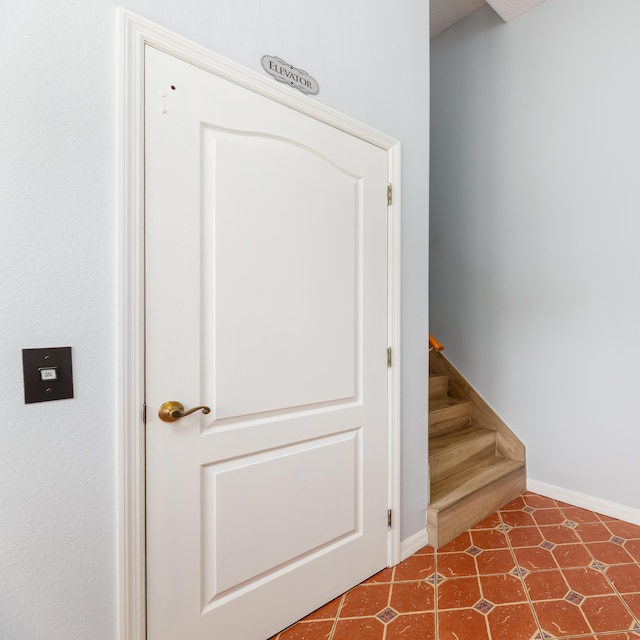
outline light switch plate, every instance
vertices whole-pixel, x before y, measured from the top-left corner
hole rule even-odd
[[[22,349],[25,404],[55,400],[73,398],[73,383],[71,347],[56,347],[58,348]],[[48,375],[43,376],[41,370],[54,370],[55,378]]]

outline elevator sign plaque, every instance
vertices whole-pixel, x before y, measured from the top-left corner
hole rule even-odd
[[[262,66],[266,72],[273,76],[278,81],[287,84],[299,90],[305,94],[312,95],[317,95],[319,92],[319,86],[316,80],[309,75],[306,71],[296,68],[277,57],[265,55],[261,59]]]

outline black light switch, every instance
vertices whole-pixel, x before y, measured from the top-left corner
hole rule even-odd
[[[73,398],[73,384],[71,347],[57,347],[59,348],[22,349],[25,404],[55,400]]]

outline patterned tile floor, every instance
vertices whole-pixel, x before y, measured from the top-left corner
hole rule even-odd
[[[384,570],[277,635],[270,640],[531,640],[578,638],[582,640],[640,640],[640,527],[527,492],[438,551],[425,547],[395,567]]]

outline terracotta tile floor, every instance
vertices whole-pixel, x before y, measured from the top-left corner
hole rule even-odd
[[[579,638],[583,640],[640,640],[640,527],[527,492],[438,551],[425,547],[395,567],[382,571],[270,640],[526,640],[561,638]]]

